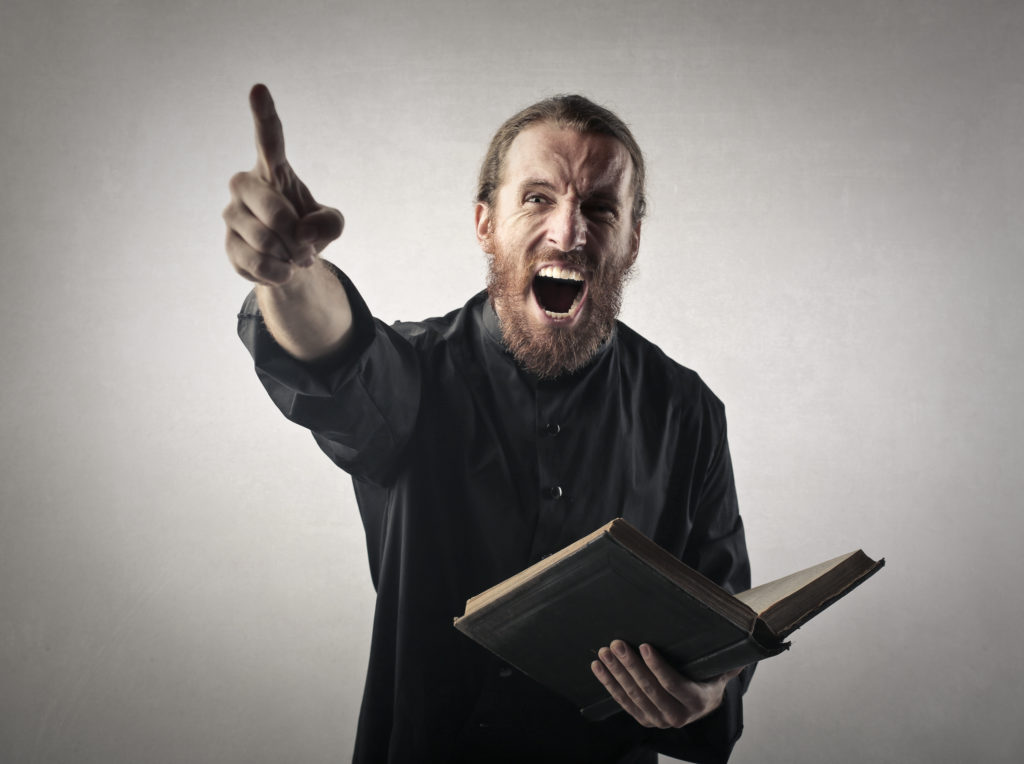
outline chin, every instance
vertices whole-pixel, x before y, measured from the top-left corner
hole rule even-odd
[[[551,319],[532,299],[507,302],[498,297],[493,301],[506,347],[524,369],[541,379],[551,379],[580,370],[590,362],[610,334],[614,323],[614,317],[605,322],[596,322],[583,305],[568,319]]]
[[[500,248],[489,262],[488,291],[499,320],[505,345],[522,367],[539,378],[550,379],[580,370],[589,363],[610,335],[620,308],[623,289],[631,270],[631,262],[621,268],[601,268],[562,253],[538,256],[533,266],[523,267],[522,259],[511,256]]]

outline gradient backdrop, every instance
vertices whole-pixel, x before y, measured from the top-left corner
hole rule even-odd
[[[293,163],[320,199],[345,211],[349,228],[327,255],[351,274],[378,315],[391,321],[436,315],[459,305],[483,284],[484,262],[473,238],[471,200],[477,163],[494,128],[515,109],[553,92],[580,91],[622,113],[649,156],[651,210],[623,319],[703,376],[727,404],[738,485],[757,582],[858,547],[889,560],[881,576],[796,634],[794,650],[761,666],[746,703],[747,728],[735,762],[1010,762],[1023,750],[1022,450],[1024,2],[978,0],[517,2],[211,2],[3,0],[0,17],[0,761],[21,763],[336,762],[350,755],[367,654],[373,594],[349,480],[272,407],[234,334],[234,316],[248,288],[225,261],[221,216],[230,175],[255,163],[246,90],[262,80],[276,93]]]

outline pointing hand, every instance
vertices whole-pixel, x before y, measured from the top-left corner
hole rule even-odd
[[[319,204],[293,170],[287,160],[282,126],[269,90],[258,83],[251,89],[249,98],[256,131],[257,165],[252,171],[236,173],[230,180],[231,199],[223,214],[227,229],[226,249],[230,261],[240,275],[260,284],[279,285],[289,282],[298,267],[309,267],[329,243],[340,236],[345,221],[338,210]]]

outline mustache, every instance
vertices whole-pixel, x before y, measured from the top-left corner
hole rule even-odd
[[[528,265],[532,271],[540,262],[556,262],[582,269],[597,270],[596,264],[588,254],[581,248],[565,251],[554,247],[550,247],[538,251],[532,256]]]

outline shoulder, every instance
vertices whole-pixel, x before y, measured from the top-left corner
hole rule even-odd
[[[395,321],[390,328],[420,350],[424,351],[462,339],[473,325],[480,305],[486,294],[482,292],[475,295],[462,306],[443,315],[415,321]]]
[[[673,408],[700,410],[704,415],[724,420],[725,406],[697,372],[681,364],[667,355],[661,348],[620,321],[616,326],[618,351],[624,372],[634,377],[637,388],[643,390],[645,395],[653,395],[659,399],[663,399]]]

